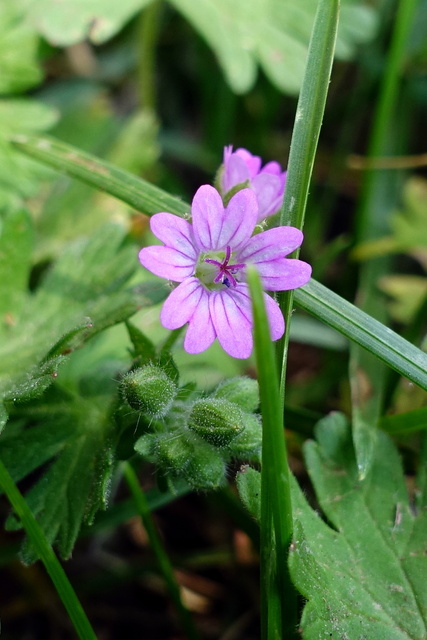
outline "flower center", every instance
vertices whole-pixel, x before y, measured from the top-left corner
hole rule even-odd
[[[238,281],[234,276],[245,267],[245,263],[234,264],[230,264],[231,254],[232,254],[230,246],[226,246],[226,252],[218,252],[214,254],[207,254],[214,257],[207,257],[205,253],[200,257],[198,265],[196,269],[196,275],[202,283],[210,289],[221,288],[214,285],[224,285],[229,288],[236,286]]]

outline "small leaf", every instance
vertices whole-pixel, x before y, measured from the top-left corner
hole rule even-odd
[[[139,329],[131,323],[126,322],[126,326],[134,349],[133,356],[134,358],[138,358],[138,365],[140,366],[151,363],[155,360],[156,354],[155,347],[151,340]]]

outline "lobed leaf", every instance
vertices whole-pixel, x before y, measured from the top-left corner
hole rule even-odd
[[[290,554],[290,568],[295,585],[308,600],[303,613],[301,625],[304,640],[317,640],[321,637],[374,638],[378,640],[422,640],[427,635],[427,592],[425,588],[425,577],[427,569],[426,542],[427,519],[426,446],[423,452],[417,484],[416,503],[408,496],[399,456],[394,446],[385,434],[379,432],[373,465],[365,480],[360,482],[348,423],[342,414],[332,414],[319,423],[316,430],[317,442],[310,441],[305,446],[305,456],[308,470],[316,492],[317,499],[330,525],[326,524],[309,506],[295,482],[293,495],[295,510],[295,535]]]

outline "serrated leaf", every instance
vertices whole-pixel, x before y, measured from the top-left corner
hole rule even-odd
[[[321,638],[374,638],[378,640],[424,640],[427,632],[427,591],[425,587],[425,576],[427,571],[426,540],[427,523],[426,446],[421,460],[416,507],[412,504],[407,491],[398,453],[386,435],[380,432],[371,471],[363,482],[359,482],[349,425],[342,414],[332,414],[319,423],[317,430],[317,442],[308,442],[305,447],[307,467],[320,505],[331,527],[325,523],[308,505],[295,482],[293,498],[295,517],[295,532],[290,554],[290,569],[295,585],[308,600],[303,613],[301,625],[304,640],[317,640]]]
[[[303,74],[311,30],[317,6],[317,0],[289,0],[285,3],[280,0],[253,0],[249,3],[244,0],[218,0],[214,2],[203,0],[197,4],[187,0],[170,0],[177,10],[187,18],[205,39],[214,51],[232,89],[237,93],[247,92],[255,82],[258,63],[273,83],[285,93],[297,94],[300,86]],[[376,14],[371,7],[343,1],[341,31],[338,36],[337,51],[338,57],[349,59],[355,54],[357,44],[369,40],[375,33],[377,26]]]
[[[39,420],[38,425],[29,431],[25,430],[12,441],[16,450],[26,445],[28,436],[31,445],[31,435],[34,442],[34,452],[26,456],[26,469],[21,462],[14,472],[19,476],[28,473],[31,469],[56,453],[56,458],[41,478],[26,495],[27,502],[42,528],[47,540],[52,544],[57,541],[60,555],[66,559],[70,555],[82,523],[90,523],[98,509],[106,508],[109,491],[109,483],[114,462],[112,442],[114,430],[109,414],[110,395],[70,396],[61,402],[37,407],[36,414]],[[25,542],[22,553],[25,563],[32,563],[37,558],[29,544]],[[10,529],[20,528],[20,523],[10,517],[6,525]],[[43,457],[42,443],[46,444],[46,452]],[[9,444],[6,439],[5,454]]]
[[[138,366],[148,364],[154,361],[156,356],[156,351],[153,343],[143,332],[131,323],[127,322],[126,325],[134,350],[133,354],[138,360]]]
[[[69,245],[33,294],[27,296],[20,315],[4,328],[0,348],[0,399],[15,400],[27,400],[38,396],[52,383],[56,376],[57,368],[66,356],[102,330],[127,319],[142,307],[159,302],[165,297],[167,291],[156,282],[148,282],[129,289],[122,289],[137,265],[136,252],[132,247],[123,248],[124,229],[113,225],[108,225],[99,230],[96,236],[88,240],[75,242]],[[16,247],[16,262],[23,254],[25,247]]]
[[[297,93],[301,82],[311,29],[317,5],[316,0],[288,0],[285,4],[279,0],[252,0],[248,3],[244,0],[199,0],[196,4],[190,0],[170,0],[171,4],[187,19],[213,50],[229,84],[236,93],[245,93],[255,84],[258,64],[278,88],[287,93]],[[54,45],[69,45],[89,38],[94,43],[103,42],[115,35],[132,16],[150,4],[150,0],[128,0],[118,3],[113,0],[64,0],[59,4],[53,0],[40,0],[31,7],[30,21]],[[337,47],[337,57],[348,59],[355,55],[357,45],[366,41],[374,36],[377,26],[376,11],[361,2],[343,0],[341,31],[338,36]]]

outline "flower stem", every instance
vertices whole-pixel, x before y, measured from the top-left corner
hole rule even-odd
[[[40,526],[6,468],[0,459],[0,486],[5,492],[16,514],[20,520],[34,548],[44,565],[69,615],[78,637],[82,640],[96,640],[96,636],[70,582],[67,577],[60,563],[46,539]]]
[[[298,103],[291,144],[284,201],[281,214],[280,225],[290,225],[301,229],[303,228],[308,192],[326,101],[334,53],[340,3],[339,0],[319,0],[318,7],[310,42],[306,68]],[[287,329],[283,337],[277,344],[277,361],[281,372],[280,393],[283,403],[289,336],[289,326],[293,305],[293,291],[279,293],[277,298],[285,319]],[[290,257],[298,257],[300,251],[295,251]]]
[[[199,640],[199,635],[195,627],[190,614],[183,604],[180,593],[179,587],[176,581],[171,563],[162,543],[150,512],[145,494],[141,488],[136,474],[130,463],[124,462],[122,466],[125,478],[132,495],[149,538],[151,547],[155,555],[167,587],[171,598],[174,603],[182,625],[188,640]]]
[[[247,274],[252,301],[254,324],[254,339],[259,383],[263,433],[262,442],[260,545],[261,553],[261,600],[262,640],[289,640],[295,637],[297,624],[297,596],[288,571],[288,551],[292,536],[293,521],[290,488],[290,475],[287,458],[282,406],[279,394],[279,382],[273,347],[269,331],[264,299],[259,276],[253,267],[249,267]]]

